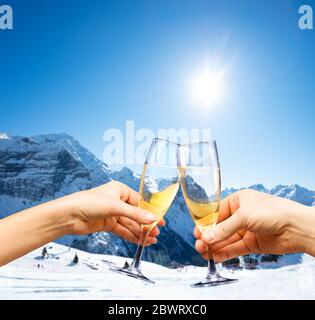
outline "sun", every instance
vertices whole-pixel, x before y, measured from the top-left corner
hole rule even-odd
[[[218,103],[222,100],[223,96],[224,88],[224,81],[222,72],[216,72],[205,68],[204,70],[200,71],[192,77],[190,85],[190,94],[192,102],[206,108]]]

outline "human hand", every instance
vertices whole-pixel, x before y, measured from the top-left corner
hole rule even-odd
[[[202,234],[196,226],[194,233],[197,239],[195,245],[197,251],[206,259],[208,259],[207,246],[214,259],[218,262],[221,262],[242,255],[253,253],[259,253],[280,254],[302,252],[307,252],[314,255],[313,245],[315,236],[315,215],[314,208],[308,207],[292,201],[252,190],[242,190],[229,196],[221,202],[218,224],[210,230],[206,230]]]
[[[113,181],[96,188],[85,191],[78,192],[61,199],[71,204],[72,214],[71,233],[79,235],[102,231],[111,232],[133,243],[138,243],[141,235],[141,224],[150,224],[156,221],[156,217],[151,213],[137,207],[139,194],[127,186],[117,181]],[[155,226],[147,237],[146,245],[150,245],[157,242],[156,237],[160,234],[159,229]],[[166,223],[162,220],[157,224],[162,226]]]

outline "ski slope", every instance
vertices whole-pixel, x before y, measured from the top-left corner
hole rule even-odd
[[[179,299],[315,299],[315,259],[305,255],[302,264],[293,265],[275,269],[245,270],[235,271],[221,270],[225,275],[240,279],[237,283],[223,286],[204,288],[193,288],[189,285],[199,280],[205,276],[205,268],[191,266],[180,269],[170,269],[151,263],[143,262],[142,266],[144,274],[154,280],[157,284],[150,284],[112,272],[109,268],[115,265],[122,266],[126,259],[121,257],[106,255],[98,255],[72,249],[55,243],[50,243],[48,251],[51,257],[41,260],[41,248],[5,266],[0,269],[0,299],[112,299],[116,300],[123,299]],[[76,266],[71,263],[76,252],[79,258],[79,262]]]

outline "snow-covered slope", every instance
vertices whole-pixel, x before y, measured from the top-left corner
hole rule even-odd
[[[287,266],[280,269],[270,269],[229,271],[224,269],[220,272],[228,277],[240,279],[236,283],[228,285],[208,288],[193,288],[189,285],[196,282],[205,277],[206,268],[190,266],[178,269],[170,269],[148,262],[143,262],[142,267],[143,273],[153,280],[156,284],[150,284],[112,272],[109,268],[116,265],[122,266],[126,260],[120,257],[107,255],[97,255],[72,249],[54,243],[47,245],[49,258],[41,259],[42,247],[0,269],[0,299],[112,299],[116,300],[123,299],[151,299],[155,300],[164,299],[225,299],[315,299],[315,259],[305,255],[301,264]],[[73,264],[73,258],[77,252],[78,264]]]

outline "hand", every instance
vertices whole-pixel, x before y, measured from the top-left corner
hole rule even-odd
[[[73,209],[72,220],[72,234],[85,234],[102,231],[111,232],[133,243],[138,243],[140,238],[141,230],[140,224],[150,224],[156,221],[156,217],[152,214],[137,207],[139,195],[134,190],[119,182],[113,181],[111,182],[90,190],[78,192],[64,198],[63,199],[71,204]],[[150,245],[157,242],[156,236],[160,233],[158,228],[155,226],[150,233],[147,239],[146,245]],[[165,225],[164,220],[160,220],[159,225]]]
[[[292,201],[252,190],[242,190],[231,195],[221,202],[218,224],[212,229],[201,233],[197,227],[194,232],[197,239],[195,246],[197,251],[206,259],[208,258],[207,253],[206,246],[209,246],[209,250],[216,261],[221,262],[242,255],[253,253],[284,254],[286,253],[307,252],[314,255],[313,244],[311,244],[315,237],[315,213],[313,208],[304,206]]]

